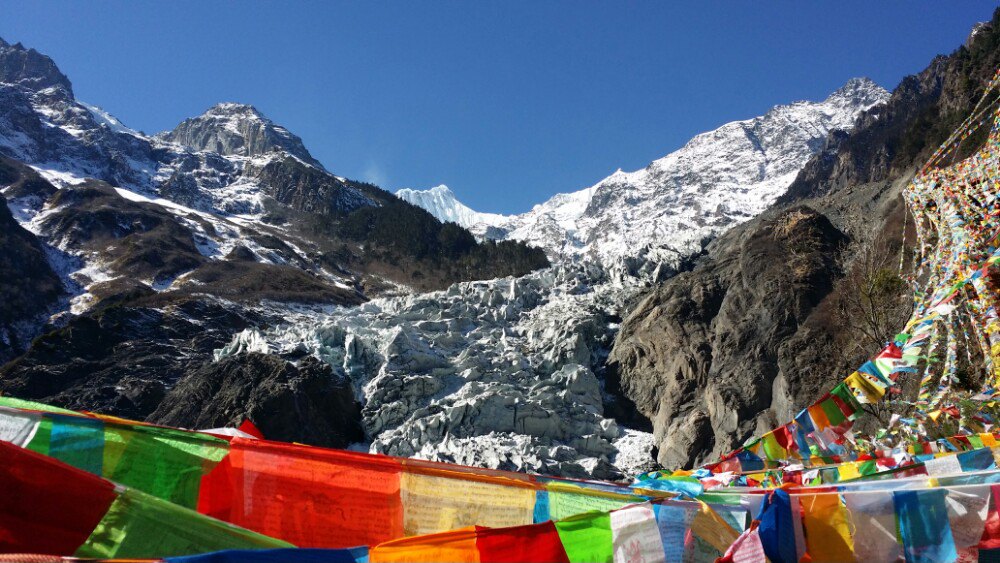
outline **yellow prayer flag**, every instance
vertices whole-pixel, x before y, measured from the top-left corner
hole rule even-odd
[[[850,531],[848,513],[837,494],[799,495],[799,502],[803,512],[803,521],[807,543],[807,551],[813,563],[854,561],[853,540]]]
[[[704,502],[699,501],[700,509],[691,522],[691,530],[693,534],[707,543],[723,554],[738,537],[739,533]]]
[[[423,474],[403,472],[400,491],[403,507],[404,534],[409,535],[418,535],[435,533],[473,525],[493,527],[509,527],[532,523],[535,500],[535,491],[529,488],[510,486],[472,480],[455,479]]]
[[[860,477],[861,475],[855,462],[843,463],[838,467],[839,479],[841,482]]]

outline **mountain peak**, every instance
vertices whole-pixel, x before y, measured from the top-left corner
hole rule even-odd
[[[455,194],[448,186],[444,184],[440,184],[440,185],[430,188],[429,192],[435,194],[443,196],[447,196],[455,198]]]
[[[72,97],[73,93],[70,81],[58,68],[52,59],[33,49],[25,48],[20,42],[12,45],[0,38],[0,83],[16,84],[34,90],[41,90],[52,87],[62,88],[66,93]]]
[[[417,190],[406,188],[401,189],[396,192],[396,196],[409,203],[425,209],[442,222],[452,222],[467,228],[482,226],[496,226],[501,224],[509,218],[498,214],[477,212],[463,204],[447,185],[442,184],[426,190]]]
[[[158,134],[160,139],[190,147],[196,150],[217,152],[224,155],[241,156],[254,156],[277,152],[285,152],[319,169],[325,169],[307,150],[299,137],[273,122],[252,105],[232,102],[223,102],[213,106],[197,117],[186,119],[171,131]]]
[[[202,116],[239,116],[256,117],[264,120],[268,119],[253,105],[234,102],[222,102],[211,107],[202,114]]]
[[[850,79],[842,86],[827,97],[826,102],[837,100],[848,100],[854,105],[872,105],[883,102],[889,98],[889,92],[869,78],[865,77],[855,77]]]

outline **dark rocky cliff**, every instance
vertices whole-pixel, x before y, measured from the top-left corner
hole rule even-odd
[[[969,113],[1000,64],[1000,10],[989,24],[951,55],[935,58],[923,72],[903,80],[887,103],[862,114],[852,134],[831,134],[823,151],[812,159],[778,203],[759,217],[733,229],[712,243],[693,269],[655,288],[626,316],[609,360],[624,392],[653,423],[660,463],[667,467],[690,466],[709,461],[781,423],[816,398],[876,350],[878,337],[852,326],[851,302],[858,291],[857,277],[874,262],[898,268],[900,253],[913,243],[912,225],[907,229],[901,192],[915,170]],[[882,332],[904,316],[907,297],[902,291],[879,296],[888,314]],[[985,140],[985,130],[962,144],[959,157],[967,156]]]
[[[64,293],[62,283],[47,261],[43,246],[33,234],[19,225],[6,205],[0,205],[0,298],[0,363],[8,360],[25,348],[32,335],[33,326],[43,321],[55,306]],[[25,185],[38,179],[21,179],[13,163],[0,159],[0,185],[10,184],[8,190],[12,192],[25,189]]]

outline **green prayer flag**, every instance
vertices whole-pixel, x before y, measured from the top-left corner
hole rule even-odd
[[[620,508],[635,501],[596,495],[583,488],[579,493],[556,490],[549,490],[548,495],[550,506],[550,517],[554,520],[563,519],[574,515],[596,510],[604,512]]]
[[[207,435],[149,426],[121,426],[108,424],[105,433],[104,464],[104,477],[117,483],[126,485],[187,508],[196,508],[202,476],[208,472],[228,454],[228,445],[226,441]]]
[[[261,549],[293,546],[286,542],[258,534],[197,513],[133,489],[126,489],[112,504],[107,513],[75,555],[79,557],[114,558],[159,558],[189,555],[227,549]]]
[[[842,423],[846,420],[846,417],[832,398],[828,398],[820,403],[820,406],[824,413],[827,417],[831,425],[836,426]]]
[[[56,413],[69,414],[73,415],[80,414],[75,411],[60,408],[42,403],[5,396],[0,396],[0,406],[22,409]]]
[[[573,516],[554,523],[570,563],[611,563],[613,559],[613,542],[610,513],[605,512],[591,512]]]
[[[47,418],[42,418],[39,424],[34,436],[25,448],[43,455],[49,455],[49,448],[52,429],[52,421]]]
[[[873,474],[878,472],[879,470],[875,460],[867,460],[858,464],[858,470],[860,475],[864,476]]]
[[[831,392],[831,394],[836,396],[840,399],[854,412],[848,418],[853,421],[861,410],[861,404],[859,403],[849,387],[846,383],[842,382],[835,387]],[[831,423],[833,422],[831,418]]]

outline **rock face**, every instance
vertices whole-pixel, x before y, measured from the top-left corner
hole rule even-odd
[[[6,206],[0,204],[0,281],[0,339],[0,363],[5,362],[26,348],[31,337],[54,311],[65,291],[58,276],[49,265],[43,246],[34,235],[19,225]],[[14,163],[0,158],[0,185],[10,184],[10,190],[25,189],[23,183],[16,185],[21,179]]]
[[[904,228],[904,208],[899,195],[914,170],[969,112],[1000,63],[1000,36],[997,15],[992,24],[981,29],[969,44],[947,57],[939,57],[921,74],[903,79],[886,104],[862,113],[851,133],[831,135],[772,209],[720,237],[691,271],[670,279],[648,294],[624,321],[610,358],[626,393],[653,423],[660,463],[671,468],[708,462],[790,418],[794,412],[813,401],[878,349],[836,316],[837,303],[858,290],[848,273],[859,268],[858,257],[867,245],[877,244],[890,250],[896,268],[900,247],[913,242],[912,226]],[[962,145],[965,156],[986,137],[982,132]]]
[[[360,409],[349,383],[334,377],[329,367],[312,358],[305,359],[296,365],[273,356],[250,353],[206,365],[186,375],[174,385],[149,419],[161,424],[199,428],[237,427],[246,419],[251,420],[268,439],[344,448],[365,438],[360,425]]]
[[[90,410],[143,420],[156,409],[170,388],[185,374],[198,368],[212,357],[212,349],[223,345],[233,333],[265,320],[258,313],[228,307],[224,304],[195,299],[157,306],[118,305],[72,319],[64,327],[40,336],[28,352],[0,369],[0,388],[6,394],[18,397],[39,400],[75,409]]]
[[[689,272],[680,274],[644,298],[629,315],[617,337],[612,358],[622,376],[622,388],[652,420],[659,445],[659,461],[670,467],[703,460],[705,453],[736,449],[740,437],[771,427],[774,417],[765,415],[775,401],[771,384],[778,376],[780,358],[789,351],[785,346],[831,289],[832,281],[840,275],[837,257],[848,238],[824,216],[807,207],[792,208],[764,221],[755,230],[725,235],[711,247],[725,249],[725,255]]]
[[[423,192],[405,191],[397,195],[430,211],[443,220],[453,220],[485,238],[521,240],[546,249],[551,256],[595,257],[607,260],[634,254],[636,249],[663,247],[687,256],[700,251],[704,242],[763,211],[783,193],[809,158],[823,148],[827,135],[833,130],[849,130],[860,112],[884,102],[889,93],[868,79],[852,79],[822,102],[799,102],[775,107],[761,117],[731,123],[693,138],[682,148],[633,173],[618,171],[592,187],[576,192],[557,195],[524,214],[507,217],[478,215],[437,188]]]
[[[0,82],[4,83],[21,85],[36,90],[51,88],[60,88],[72,96],[72,87],[67,77],[62,74],[50,58],[32,49],[26,49],[19,44],[12,46],[0,38]]]
[[[265,117],[253,106],[235,103],[223,103],[214,106],[200,116],[182,121],[174,130],[160,134],[158,138],[168,142],[222,155],[247,157],[263,155],[273,152],[284,152],[317,168],[323,169],[322,165],[314,159],[302,143],[301,139]]]

